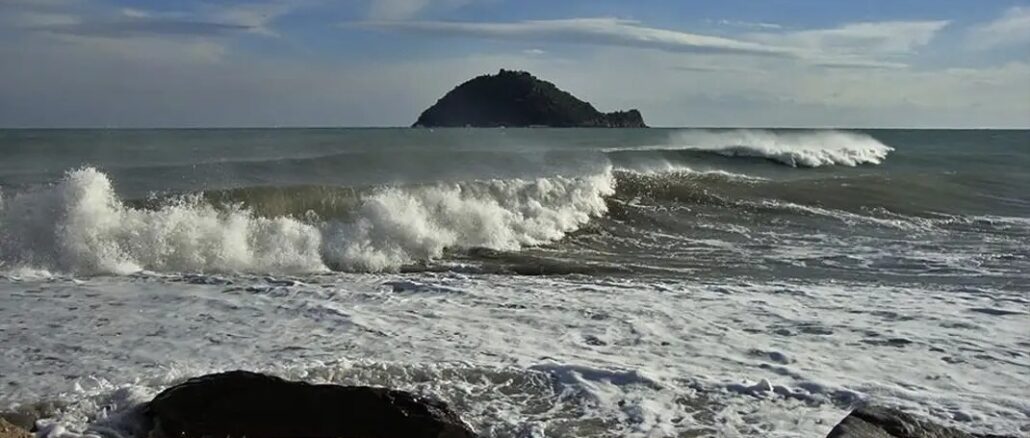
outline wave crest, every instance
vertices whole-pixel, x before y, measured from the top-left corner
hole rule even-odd
[[[495,180],[432,186],[409,189],[389,188],[365,199],[352,223],[333,223],[326,246],[331,259],[346,269],[378,271],[419,260],[438,258],[449,248],[485,248],[497,250],[516,250],[526,245],[536,245],[558,240],[608,210],[604,198],[614,193],[615,181],[609,171],[602,174],[576,178],[555,177],[532,180]]]
[[[679,131],[670,138],[670,144],[680,149],[709,152],[732,157],[750,157],[763,158],[794,167],[816,167],[838,165],[855,167],[864,164],[881,164],[894,149],[869,135],[855,132],[837,131],[780,132],[764,130],[698,131]]]
[[[478,247],[507,250],[554,241],[607,211],[604,199],[614,193],[615,180],[610,170],[586,177],[495,180],[375,190],[356,198],[354,211],[344,217],[325,221],[316,217],[262,216],[242,203],[215,205],[200,195],[179,198],[146,208],[126,204],[117,196],[107,175],[91,167],[69,171],[57,184],[0,198],[0,266],[5,269],[27,266],[81,274],[124,274],[143,270],[182,272],[318,272],[333,268],[366,271],[396,270],[401,266],[442,256],[445,249]]]

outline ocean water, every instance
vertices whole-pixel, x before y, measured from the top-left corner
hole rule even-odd
[[[314,381],[391,386],[444,399],[486,437],[822,436],[854,406],[868,402],[891,405],[970,431],[1028,435],[1030,427],[1030,131],[893,130],[263,129],[251,130],[5,130],[0,139],[0,410],[48,406],[43,436],[142,436],[138,406],[164,387],[201,373],[243,368]]]

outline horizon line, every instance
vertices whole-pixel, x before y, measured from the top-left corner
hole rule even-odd
[[[439,127],[416,127],[408,125],[341,125],[337,126],[327,125],[285,125],[279,126],[257,125],[242,125],[188,126],[69,126],[52,127],[32,126],[0,126],[0,130],[103,130],[120,131],[143,130],[255,130],[298,129],[397,129],[426,130],[445,129],[449,130],[468,129],[550,129],[562,130],[573,129],[608,130],[689,129],[778,129],[841,130],[1017,130],[1030,130],[1030,125],[1022,127],[990,126],[984,127],[960,126],[812,126],[790,125],[781,126],[763,125],[690,125],[678,126],[668,125],[643,128],[570,127]]]

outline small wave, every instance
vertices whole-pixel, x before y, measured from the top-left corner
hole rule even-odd
[[[731,157],[751,157],[767,159],[793,167],[815,167],[839,165],[852,167],[865,164],[879,164],[885,160],[893,148],[866,134],[833,130],[829,131],[783,132],[760,130],[702,131],[690,130],[676,132],[670,139],[668,145],[650,147],[646,150],[663,150],[670,149],[708,152]]]
[[[620,170],[615,172],[618,182],[618,192],[617,197],[624,200],[646,199],[660,201],[687,202],[697,204],[728,205],[728,201],[716,194],[713,188],[721,186],[745,186],[761,182],[761,179],[721,171],[701,172],[680,170],[664,172],[643,172]]]
[[[388,187],[368,192],[355,201],[346,219],[328,220],[290,216],[262,217],[244,204],[214,205],[200,195],[182,197],[145,208],[126,204],[117,196],[107,175],[91,167],[68,171],[62,180],[52,185],[0,198],[0,266],[24,266],[80,274],[125,274],[147,270],[161,272],[322,272],[329,268],[360,271],[396,270],[405,264],[441,257],[447,248],[481,248],[513,250],[554,241],[606,212],[605,198],[614,193],[615,181],[611,171],[575,178],[562,177],[479,181],[412,187]]]
[[[830,209],[775,200],[765,200],[758,203],[749,203],[755,207],[776,210],[788,210],[803,214],[820,216],[839,220],[848,224],[865,223],[890,228],[915,231],[929,231],[933,229],[933,222],[926,219],[893,214],[885,212],[888,217],[879,217],[854,213],[849,211]]]

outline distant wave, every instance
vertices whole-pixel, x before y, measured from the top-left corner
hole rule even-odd
[[[723,131],[701,130],[691,130],[674,133],[666,145],[610,149],[606,152],[637,151],[643,150],[656,151],[695,151],[711,153],[732,157],[751,157],[767,159],[793,167],[815,167],[839,165],[851,167],[866,164],[881,164],[894,149],[866,134],[841,131],[778,132],[766,130],[733,130]]]
[[[116,194],[107,175],[88,166],[67,172],[56,184],[0,198],[0,268],[30,267],[82,274],[125,274],[142,270],[188,272],[315,272],[336,269],[363,271],[397,270],[402,265],[439,257],[449,248],[484,248],[507,251],[554,241],[607,211],[605,198],[614,193],[615,181],[611,171],[575,178],[562,177],[479,181],[409,187],[390,187],[369,191],[352,200],[346,220],[332,220],[294,215],[262,216],[242,203],[215,205],[200,195],[179,197],[147,207],[125,203]]]

